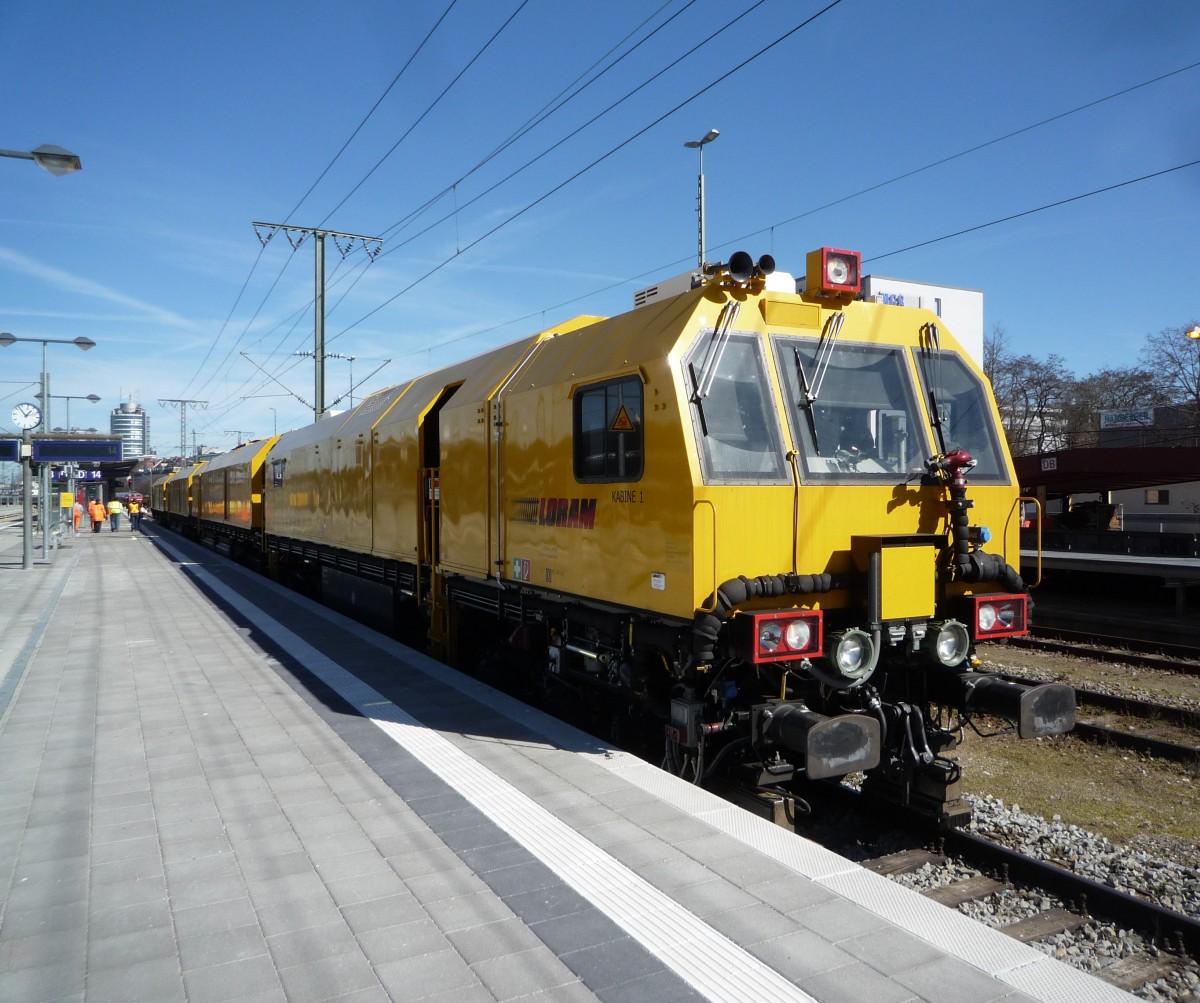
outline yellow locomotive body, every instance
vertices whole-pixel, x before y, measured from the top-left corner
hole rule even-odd
[[[201,501],[199,492],[200,486],[198,476],[204,465],[203,461],[181,469],[167,477],[162,487],[161,500],[163,508],[155,511],[155,518],[175,528],[182,529],[196,524],[200,514]],[[155,497],[156,503],[161,498],[156,492]]]
[[[701,781],[721,763],[760,778],[827,777],[863,770],[879,789],[951,819],[962,817],[952,750],[962,719],[984,708],[1018,719],[1022,735],[1061,733],[1073,724],[1073,697],[1065,687],[1022,688],[972,670],[976,642],[1028,632],[1028,599],[1018,566],[1018,490],[991,391],[978,366],[929,311],[857,301],[858,256],[826,248],[810,256],[803,285],[744,254],[648,292],[645,304],[613,319],[583,317],[368,397],[353,411],[245,448],[205,472],[201,520],[230,521],[227,497],[209,493],[208,480],[257,465],[262,483],[260,547],[276,570],[304,570],[332,601],[396,624],[421,617],[434,652],[457,664],[526,671],[542,685],[586,692],[613,712],[658,720],[666,730],[668,767]],[[955,725],[936,722],[946,707],[960,712]]]
[[[206,462],[199,472],[201,486],[199,511],[201,520],[206,524],[226,525],[248,534],[262,527],[262,496],[265,458],[276,438],[248,441],[225,454]]]

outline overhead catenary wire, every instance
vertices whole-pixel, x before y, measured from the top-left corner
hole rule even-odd
[[[774,48],[828,11],[840,4],[842,0],[831,0],[833,1],[789,30],[785,32],[750,56],[739,63],[730,70],[718,77],[707,85],[696,92],[689,98],[677,105],[670,111],[660,117],[627,139],[617,146],[611,149],[605,154],[593,161],[584,168],[550,191],[546,193],[534,202],[528,205],[523,209],[512,215],[490,230],[485,234],[463,247],[456,250],[454,257],[470,249],[500,230],[501,229],[571,182],[596,166],[617,152],[626,145],[631,142],[680,109],[700,97],[709,90],[716,86],[735,73]],[[427,278],[454,258],[453,257],[443,262],[428,273],[382,304],[347,328],[327,338],[327,343],[331,342],[384,307],[417,284]],[[741,14],[737,16],[721,28],[711,33],[706,41],[710,40],[718,35],[723,31],[749,13],[761,6],[764,0],[759,0]],[[692,46],[686,54],[673,62],[667,67],[657,73],[647,81],[641,85],[624,98],[610,106],[609,110],[634,93],[643,88],[646,84],[655,79],[672,66],[676,65],[681,59],[694,52],[698,46]],[[231,349],[226,358],[228,358],[233,354]],[[552,149],[564,142],[564,139],[557,144]],[[595,116],[588,124],[592,121],[601,116]],[[571,135],[575,134],[580,130],[576,129]],[[385,235],[392,228],[384,231]],[[489,191],[493,190],[497,186],[493,186]],[[546,151],[537,158],[550,151]],[[384,254],[390,253],[390,251],[385,251]],[[519,12],[520,7],[514,15]]]
[[[759,229],[722,242],[718,247],[735,246],[751,238],[798,221],[819,212],[836,206],[982,150],[1173,77],[1200,67],[1200,62],[1195,62],[1124,88],[956,152],[834,200]],[[552,305],[540,307],[521,316],[440,342],[435,347],[459,343],[570,305],[686,264],[693,259],[687,256],[643,271],[636,274]],[[408,354],[415,355],[428,351],[430,346]],[[1134,179],[1113,187],[1130,184],[1142,179]],[[1066,200],[1076,200],[1107,189]],[[997,220],[980,226],[989,226],[1005,220]],[[951,235],[945,235],[932,242],[948,239]],[[1181,168],[1170,168],[1163,174]],[[1042,208],[1053,208],[1058,202]],[[867,260],[879,260],[880,255]]]
[[[652,129],[726,80],[828,12],[841,4],[843,0],[832,0],[828,4],[743,60],[632,134],[543,194],[511,214],[451,256],[440,262],[363,316],[327,340],[331,342],[363,322],[436,273],[467,251],[477,246],[601,164]]]
[[[288,223],[336,163],[408,70],[417,56],[422,51],[454,7],[458,0],[450,0],[449,4],[425,35],[401,68],[337,152],[285,218]],[[254,275],[265,249],[265,244],[260,249],[240,290],[225,320],[201,362],[187,384],[188,389],[200,375],[224,334]],[[291,259],[287,258],[283,264],[278,275],[238,338],[217,368],[217,373],[230,358],[246,334],[280,280]],[[211,382],[211,377],[202,387]]]
[[[1200,63],[1193,63],[1189,65],[1154,78],[1122,89],[1104,97],[1093,100],[1077,107],[1057,114],[1005,134],[975,145],[910,171],[908,171],[859,191],[796,216],[793,216],[772,225],[776,227],[786,225],[813,213],[842,203],[852,198],[869,193],[887,185],[910,178],[920,173],[945,164],[974,152],[982,150],[995,144],[1057,121],[1067,116],[1098,105],[1115,98],[1166,79],[1177,74],[1193,69]],[[1061,205],[1130,184],[1149,179],[1163,173],[1169,173],[1174,170],[1182,169],[1193,164],[1184,164],[1174,168],[1169,168],[1164,171],[1133,179],[1090,192],[1078,195],[1019,213],[1004,217],[947,234],[903,248],[890,251],[883,255],[878,255],[867,260],[879,260],[884,257],[905,252],[926,245],[966,234],[985,227],[994,225],[1037,212],[1043,211]],[[557,309],[568,304],[606,290],[618,287],[633,280],[626,279],[619,282],[610,284],[602,289],[593,291],[571,299],[552,307],[544,307],[506,323],[515,323],[525,319],[545,313],[549,310]],[[485,329],[456,337],[432,347],[439,347],[443,344],[449,344],[465,340],[507,325],[501,324],[499,325],[492,325]],[[642,275],[651,275],[657,270],[649,270]],[[467,250],[479,241],[476,241],[461,250]],[[425,346],[419,351],[424,352],[429,350],[429,346]],[[759,233],[765,232],[765,228],[754,232]],[[532,208],[533,203],[521,212]],[[361,318],[356,324],[367,318]],[[392,297],[389,303],[397,297]],[[371,312],[376,313],[379,308]],[[408,354],[420,354],[416,352]],[[590,166],[594,166],[595,162]]]

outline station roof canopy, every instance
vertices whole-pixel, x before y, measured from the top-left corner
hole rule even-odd
[[[1149,446],[1120,448],[1081,448],[1034,454],[1013,458],[1022,492],[1033,493],[1038,487],[1055,496],[1105,492],[1195,481],[1200,481],[1200,447],[1170,447]]]

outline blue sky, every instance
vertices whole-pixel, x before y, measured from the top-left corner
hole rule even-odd
[[[281,232],[262,247],[253,220],[384,237],[374,261],[357,242],[346,256],[327,243],[327,351],[350,357],[327,362],[327,402],[382,365],[354,398],[580,313],[610,315],[628,310],[634,289],[685,270],[694,259],[697,154],[681,145],[717,127],[721,137],[704,151],[708,256],[771,252],[783,270],[802,272],[805,251],[825,244],[862,250],[869,273],[983,290],[986,331],[999,324],[1017,353],[1060,354],[1077,375],[1134,363],[1146,334],[1200,320],[1200,163],[1200,134],[1200,65],[1200,9],[1195,2],[844,0],[793,32],[825,2],[461,0],[421,4],[260,0],[187,4],[115,1],[107,4],[10,2],[0,7],[4,104],[0,147],[18,151],[53,142],[82,156],[84,171],[58,179],[23,161],[0,158],[0,329],[27,338],[93,338],[94,351],[51,345],[52,394],[101,395],[101,404],[72,401],[72,424],[106,428],[108,410],[131,395],[149,409],[155,448],[177,454],[180,416],[159,398],[207,400],[187,416],[198,443],[217,448],[311,420],[312,352],[313,244],[293,250]],[[40,373],[40,345],[0,348],[0,429]],[[657,27],[651,38],[494,157],[493,152]],[[1068,199],[1075,201],[949,239],[937,238]],[[1100,103],[964,155],[970,149],[1094,102]]]

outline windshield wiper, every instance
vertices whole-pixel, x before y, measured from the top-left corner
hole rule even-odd
[[[813,442],[816,455],[821,455],[821,451],[813,407],[817,396],[812,392],[810,384],[805,371],[798,345],[794,346],[793,350],[798,377],[804,392],[804,399],[797,402],[797,406],[804,411]]]
[[[921,360],[926,382],[929,388],[928,395],[931,423],[937,436],[940,454],[945,455],[946,449],[942,419],[942,413],[937,399],[934,380],[930,371],[925,366],[924,353],[931,350],[935,352],[940,350],[940,334],[936,324],[930,322],[924,327],[923,350]]]

